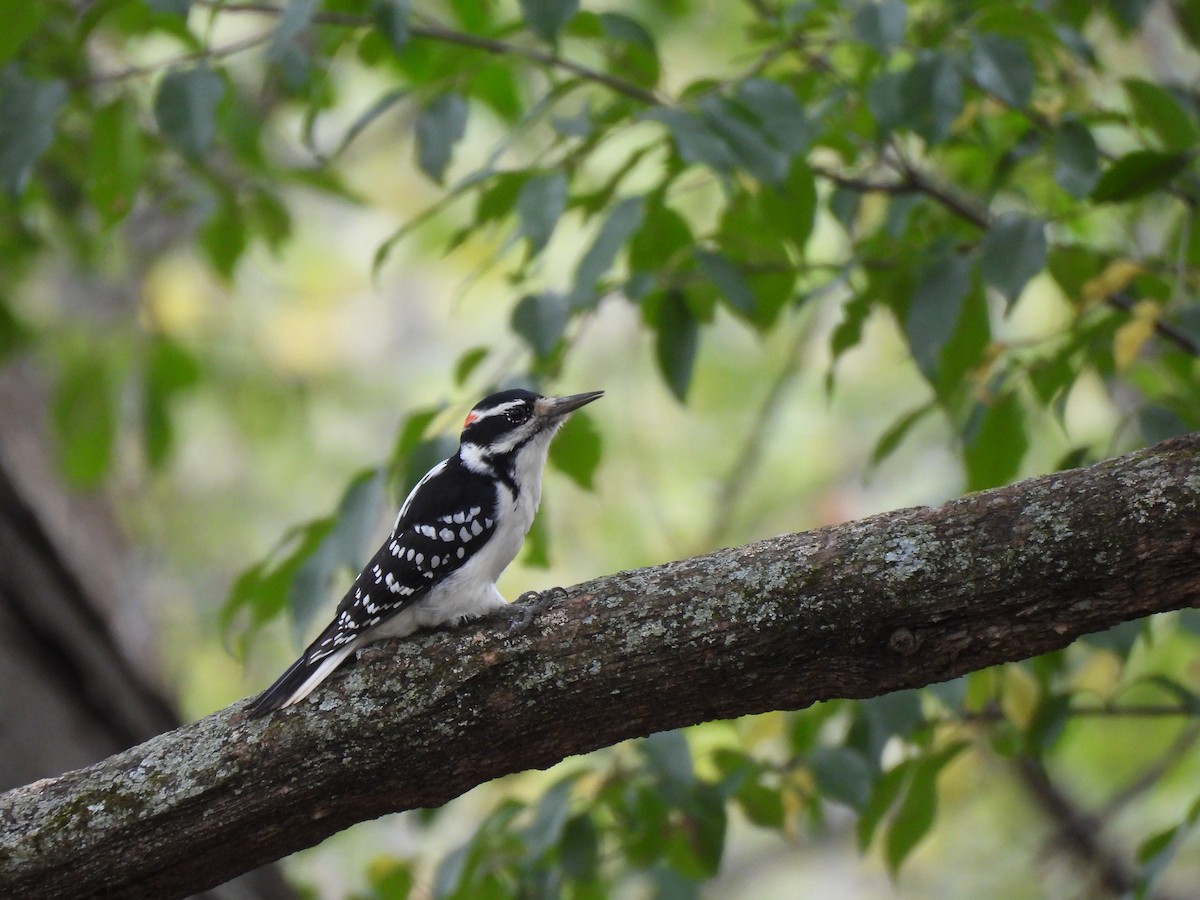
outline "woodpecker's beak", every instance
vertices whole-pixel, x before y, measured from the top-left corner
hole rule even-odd
[[[535,416],[552,421],[560,419],[577,409],[604,395],[604,391],[593,391],[561,397],[546,397],[538,399],[535,403]]]

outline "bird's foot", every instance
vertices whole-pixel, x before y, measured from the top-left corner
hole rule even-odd
[[[568,593],[563,587],[552,587],[543,592],[529,591],[521,594],[511,606],[513,618],[508,630],[511,637],[522,634],[529,628],[536,616],[543,612],[557,601],[568,598]]]

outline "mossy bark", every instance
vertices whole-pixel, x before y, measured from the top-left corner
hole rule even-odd
[[[438,805],[487,780],[659,730],[769,710],[803,708],[820,699],[870,696],[950,679],[969,671],[1046,652],[1121,622],[1200,603],[1200,436],[1189,436],[1103,463],[961,498],[938,508],[910,509],[577,584],[516,639],[494,621],[383,646],[302,704],[262,719],[247,720],[243,702],[78,771],[0,795],[0,893],[6,897],[183,896],[310,845],[355,822],[410,808]]]

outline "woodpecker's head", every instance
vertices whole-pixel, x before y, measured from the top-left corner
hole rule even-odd
[[[475,405],[465,420],[461,437],[461,448],[465,456],[476,458],[491,458],[507,456],[528,447],[534,447],[544,451],[553,436],[571,412],[602,396],[603,390],[558,397],[544,397],[528,390],[514,389],[491,394]]]

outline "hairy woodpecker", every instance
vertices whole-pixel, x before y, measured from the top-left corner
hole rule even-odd
[[[550,442],[569,413],[603,395],[602,390],[554,398],[524,390],[508,390],[487,396],[466,416],[457,453],[431,468],[409,493],[384,544],[361,571],[340,602],[332,622],[270,688],[262,693],[248,712],[258,717],[304,699],[352,652],[367,643],[498,611],[507,604],[494,583],[518,552],[539,505],[542,475]]]

